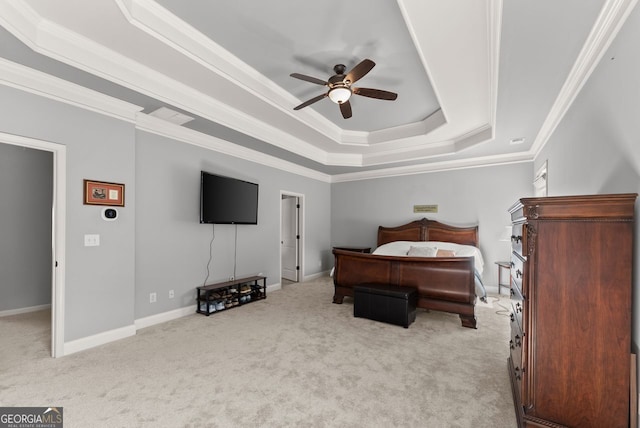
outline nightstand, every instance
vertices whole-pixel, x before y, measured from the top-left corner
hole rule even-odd
[[[498,294],[501,294],[501,287],[504,286],[509,287],[510,290],[511,288],[510,263],[509,261],[496,261],[495,263],[498,267]],[[502,277],[503,273],[503,269],[506,269],[509,280],[509,284],[503,283]]]

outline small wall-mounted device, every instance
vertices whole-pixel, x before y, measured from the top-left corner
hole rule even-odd
[[[118,215],[118,211],[114,208],[107,207],[102,210],[102,218],[106,221],[115,221]]]
[[[413,210],[414,213],[437,213],[438,211],[438,205],[414,205]]]

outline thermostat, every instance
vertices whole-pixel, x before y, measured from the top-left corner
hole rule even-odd
[[[115,221],[118,215],[118,211],[114,208],[104,208],[102,211],[102,218],[106,221]]]

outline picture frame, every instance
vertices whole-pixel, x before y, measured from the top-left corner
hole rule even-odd
[[[103,205],[125,207],[125,202],[124,196],[125,189],[125,185],[120,183],[105,182],[85,179],[83,180],[84,204],[87,205]]]

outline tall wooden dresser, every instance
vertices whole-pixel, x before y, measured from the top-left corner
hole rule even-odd
[[[630,394],[631,303],[635,194],[523,198],[511,207],[512,237],[511,273],[513,281],[511,296],[511,335],[508,365],[517,419],[519,427],[553,427],[608,428],[629,426]]]

